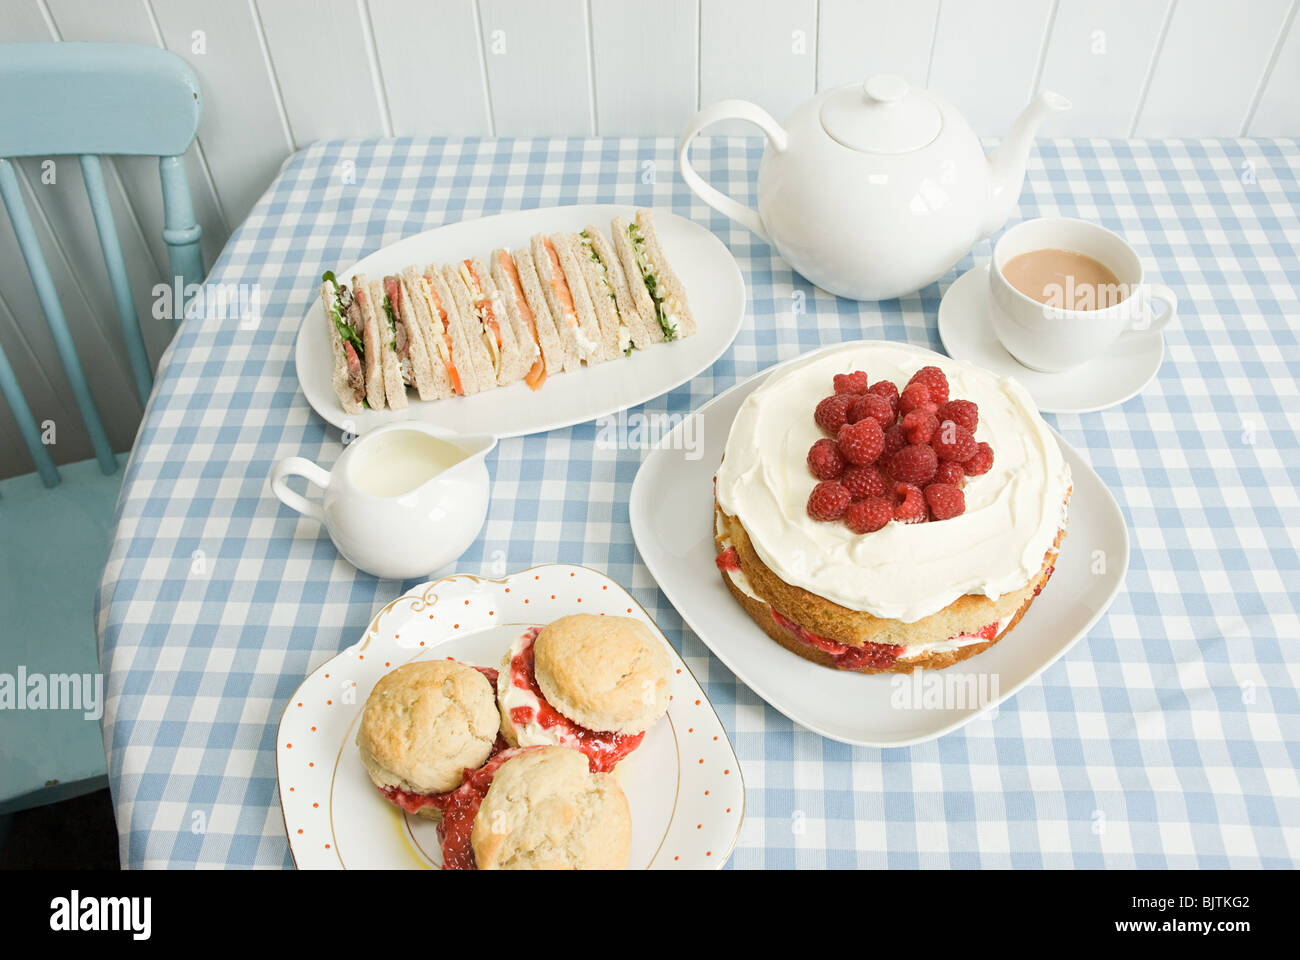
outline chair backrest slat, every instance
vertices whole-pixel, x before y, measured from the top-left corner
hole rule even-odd
[[[170,268],[173,278],[180,278],[182,285],[200,282],[204,277],[200,244],[201,228],[196,222],[182,155],[160,156],[159,164],[164,203],[165,222],[163,238],[169,249]],[[178,324],[181,319],[179,305],[174,313],[174,322]]]
[[[138,394],[142,404],[146,403],[152,388],[152,377],[138,319],[132,299],[126,267],[116,229],[99,158],[93,155],[84,155],[79,158],[85,184],[131,364]]]
[[[45,485],[50,488],[60,483],[60,476],[47,448],[43,443],[37,425],[2,346],[0,346],[0,391],[6,399],[16,420],[20,432]]]
[[[168,246],[172,278],[183,286],[203,281],[200,233],[187,183],[183,158],[196,136],[201,113],[200,93],[194,72],[178,55],[153,47],[122,44],[32,43],[0,46],[0,191],[101,469],[109,474],[118,467],[88,385],[9,158],[69,154],[78,155],[138,393],[144,403],[152,390],[152,377],[100,162],[100,155],[159,156],[164,209],[164,239]],[[58,483],[58,474],[36,430],[35,421],[7,360],[0,353],[0,384],[46,484]]]
[[[9,213],[13,228],[56,346],[102,470],[108,475],[116,471],[117,464],[74,346],[54,283],[45,261],[21,192],[21,188],[10,160],[0,158],[0,194]]]

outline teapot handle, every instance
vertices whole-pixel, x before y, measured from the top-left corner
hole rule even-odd
[[[330,474],[315,463],[305,458],[293,456],[282,459],[274,465],[271,474],[271,487],[276,496],[286,505],[297,512],[321,522],[325,519],[321,506],[290,489],[285,479],[290,476],[303,476],[311,483],[323,489],[328,488],[330,481]]]
[[[701,110],[691,120],[681,135],[679,150],[679,168],[686,183],[698,196],[714,209],[746,227],[766,242],[770,242],[760,215],[754,210],[732,199],[706,182],[689,163],[689,149],[692,142],[702,129],[714,123],[729,119],[745,120],[758,126],[768,138],[772,148],[779,153],[786,149],[788,142],[787,132],[765,110],[748,101],[732,99],[720,101]]]

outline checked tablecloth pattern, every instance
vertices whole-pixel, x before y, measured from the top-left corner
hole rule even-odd
[[[1047,417],[1092,464],[1120,501],[1132,536],[1132,569],[1111,610],[1068,655],[998,710],[937,741],[901,750],[851,748],[800,729],[738,682],[684,625],[641,564],[629,533],[627,499],[643,451],[597,447],[593,423],[503,442],[489,460],[493,498],[484,531],[454,570],[492,575],[550,560],[589,564],[627,585],[689,661],[733,738],[748,789],[747,817],[731,867],[1290,867],[1300,860],[1300,656],[1297,460],[1300,301],[1300,149],[1295,141],[1040,141],[1031,159],[1019,214],[1082,216],[1122,232],[1180,298],[1181,317],[1158,378],[1139,397],[1099,414]],[[209,282],[258,284],[263,314],[256,323],[191,316],[166,354],[128,467],[97,617],[108,694],[104,726],[123,862],[133,867],[291,867],[277,796],[273,738],[284,703],[307,673],[358,637],[374,611],[407,587],[354,572],[313,523],[282,507],[268,489],[270,465],[289,454],[331,464],[342,438],[309,409],[295,381],[292,345],[321,273],[420,230],[506,210],[587,201],[657,206],[706,223],[737,257],[749,292],[746,322],[732,348],[708,371],[643,408],[685,414],[740,379],[819,345],[867,336],[941,348],[934,319],[943,290],[991,249],[983,242],[945,279],[897,302],[855,303],[820,293],[755,237],[701,204],[676,175],[673,139],[397,140],[318,143],[292,157],[214,264]],[[696,146],[697,165],[714,184],[752,205],[761,140],[712,137]]]

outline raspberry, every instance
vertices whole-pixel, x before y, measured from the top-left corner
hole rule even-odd
[[[939,420],[951,420],[963,427],[972,434],[976,431],[978,424],[978,406],[972,401],[958,399],[942,403],[937,413]]]
[[[841,427],[837,435],[839,449],[845,460],[852,464],[863,465],[873,463],[882,453],[884,444],[883,431],[875,420],[867,419]]]
[[[855,395],[865,394],[868,390],[869,383],[867,374],[862,371],[854,371],[847,374],[837,374],[833,376],[834,393],[842,395],[848,394]]]
[[[904,416],[901,423],[910,444],[924,444],[930,441],[939,424],[939,420],[935,415],[920,409],[916,409]]]
[[[720,571],[734,571],[740,569],[740,563],[737,550],[734,546],[729,546],[722,553],[717,555],[714,562]]]
[[[977,452],[977,444],[972,435],[963,427],[950,420],[945,420],[940,423],[932,442],[935,452],[941,459],[960,462],[964,462]]]
[[[816,408],[814,415],[815,422],[825,431],[832,436],[836,435],[841,427],[846,423],[849,410],[857,398],[851,395],[834,395],[821,400]]]
[[[815,477],[821,480],[833,480],[839,478],[845,467],[845,462],[834,440],[824,438],[815,442],[810,449],[807,458],[808,467]]]
[[[938,484],[949,484],[961,486],[966,475],[963,465],[954,461],[940,461],[932,482]]]
[[[865,466],[851,466],[846,469],[839,480],[855,500],[884,496],[887,488],[886,482],[878,467],[871,465]]]
[[[888,400],[880,396],[868,393],[858,397],[850,411],[848,419],[850,423],[869,418],[876,420],[883,429],[891,426],[895,418],[895,413]]]
[[[925,522],[927,518],[927,511],[925,499],[921,489],[917,486],[909,483],[896,483],[894,489],[895,498],[898,502],[894,510],[893,518],[905,523],[914,523]]]
[[[936,472],[938,461],[934,450],[929,445],[911,445],[893,455],[888,463],[888,469],[892,478],[905,484],[927,484]]]
[[[931,400],[928,387],[921,383],[908,384],[901,394],[899,404],[899,412],[905,415],[915,410],[919,409],[929,413],[937,413],[938,405]]]
[[[891,501],[878,496],[873,496],[853,503],[846,510],[845,519],[847,524],[852,531],[859,534],[873,532],[882,528],[893,518],[894,509]]]
[[[986,442],[979,442],[975,453],[963,463],[964,472],[968,476],[976,476],[985,474],[991,469],[994,457],[992,447]]]
[[[934,483],[925,487],[924,496],[934,520],[939,521],[948,519],[963,514],[965,507],[964,494],[961,488],[955,485],[944,483]]]
[[[949,386],[945,375],[941,369],[935,366],[926,366],[914,373],[908,384],[920,383],[925,385],[928,389],[931,401],[939,405],[946,403],[949,397]]]
[[[825,521],[836,520],[843,516],[851,501],[848,491],[840,484],[834,481],[823,481],[815,486],[808,500],[807,512],[814,520]]]
[[[868,391],[869,394],[879,396],[886,400],[890,405],[893,415],[897,417],[899,401],[899,391],[895,384],[887,380],[882,380],[872,385]]]
[[[908,445],[906,433],[903,427],[899,424],[895,424],[887,429],[884,434],[884,448],[882,456],[889,457]]]

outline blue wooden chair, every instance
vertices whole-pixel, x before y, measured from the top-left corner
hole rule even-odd
[[[18,425],[37,472],[0,481],[0,804],[0,815],[99,789],[106,783],[105,753],[99,719],[85,716],[99,671],[93,610],[121,479],[120,460],[111,449],[22,196],[11,158],[74,155],[78,157],[140,398],[146,401],[152,388],[152,376],[130,290],[99,159],[101,155],[159,156],[170,269],[184,283],[199,283],[203,276],[199,237],[182,158],[196,136],[201,110],[197,78],[182,58],[158,48],[115,44],[50,43],[0,45],[0,192],[95,454],[94,459],[56,468],[8,360],[0,347],[0,388]],[[99,711],[109,693],[100,679]],[[33,709],[43,688],[45,708]]]

